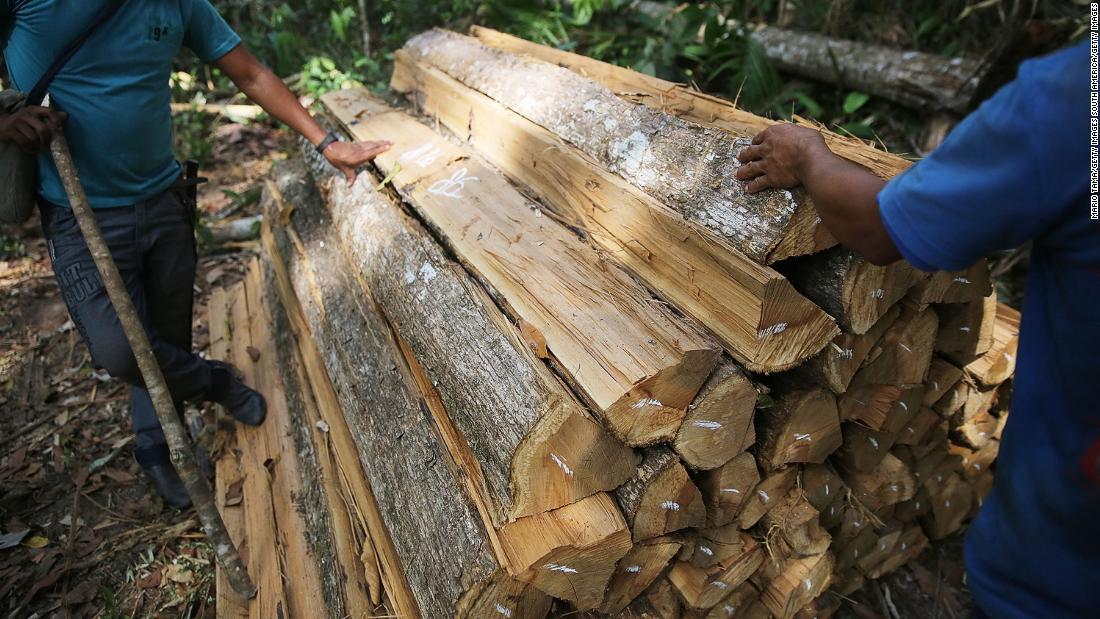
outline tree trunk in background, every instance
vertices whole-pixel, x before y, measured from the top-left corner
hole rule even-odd
[[[817,34],[766,27],[752,33],[752,37],[763,46],[769,59],[777,69],[817,80],[828,81],[849,89],[858,90],[918,109],[928,111],[949,110],[962,115],[969,111],[980,79],[981,65],[976,59],[950,58],[921,52],[896,50],[888,47],[832,38]]]

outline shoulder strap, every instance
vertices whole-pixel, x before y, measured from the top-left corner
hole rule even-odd
[[[48,85],[63,67],[97,29],[114,15],[126,0],[107,0],[99,12],[84,31],[66,47],[35,85],[29,94],[27,100],[27,105],[40,105],[45,96]]]

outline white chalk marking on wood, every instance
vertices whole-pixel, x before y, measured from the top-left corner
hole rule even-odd
[[[716,430],[721,428],[722,424],[718,422],[712,421],[700,420],[699,421],[695,421],[691,424],[704,429]]]
[[[632,574],[640,573],[641,569],[641,566],[637,565],[633,565],[626,567],[625,570],[628,573],[634,573]]]
[[[468,171],[466,167],[462,167],[455,171],[450,178],[441,179],[432,184],[429,188],[428,192],[436,195],[440,195],[452,198],[460,198],[466,183],[472,181],[479,181],[479,177],[468,176]]]
[[[498,603],[494,605],[497,613],[507,618],[511,618],[513,613],[512,614],[512,610]]]
[[[633,409],[639,409],[643,408],[647,406],[663,406],[662,402],[656,399],[652,398],[645,398],[635,403],[630,407]]]
[[[973,282],[972,281],[965,277],[961,276],[957,276],[952,280],[955,282],[963,284],[970,284]]]
[[[762,501],[766,503],[766,502],[770,501],[770,497],[767,492],[763,490],[759,490],[758,493]]]
[[[763,329],[758,332],[758,339],[763,339],[769,336],[779,334],[785,331],[789,324],[785,322],[781,322]]]
[[[701,546],[698,547],[700,551],[709,556],[713,556],[714,553],[713,550],[706,546]]]
[[[835,351],[836,357],[844,359],[852,359],[854,355],[854,350],[850,348],[843,348],[838,345],[834,341],[831,345]]]
[[[550,453],[550,457],[562,470],[566,475],[571,477],[574,476],[574,473],[564,460],[564,459],[554,453]]]
[[[440,147],[429,142],[415,149],[408,151],[401,156],[399,161],[412,161],[421,167],[426,167],[434,162],[443,152]]]
[[[794,437],[796,441],[812,441],[812,437],[810,434],[806,434],[794,433]]]
[[[873,298],[880,299],[884,298],[885,292],[884,288],[877,288],[872,293]]]
[[[671,511],[679,511],[681,508],[680,504],[674,501],[666,501],[661,504],[661,508]]]
[[[720,492],[727,493],[741,494],[740,490],[736,488],[723,488]]]
[[[548,563],[543,566],[546,570],[565,573],[579,573],[576,569],[563,565],[554,563]]]
[[[868,437],[868,439],[870,443],[875,450],[879,449],[879,442],[873,437]]]

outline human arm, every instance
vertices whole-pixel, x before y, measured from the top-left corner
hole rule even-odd
[[[866,169],[833,153],[817,130],[793,125],[773,125],[760,133],[753,139],[753,145],[743,149],[738,156],[742,164],[735,176],[746,183],[750,194],[770,188],[791,188],[800,185],[805,187],[827,229],[843,244],[874,264],[883,265],[896,261],[902,257],[886,229],[879,211],[877,196],[887,183]]]
[[[871,190],[870,172],[858,176],[844,173],[824,146],[805,137],[809,134],[769,128],[755,146],[741,151],[748,164],[738,177],[758,183],[751,190],[774,186],[789,187],[807,180],[811,198],[818,201],[823,221],[841,241],[876,263],[889,256],[877,255],[849,233],[862,223],[837,220],[831,214],[845,214],[844,205],[836,202],[837,195],[853,202],[851,209],[873,224],[868,207],[876,202],[878,222],[898,253],[919,270],[961,270],[995,251],[1015,248],[1030,240],[1057,245],[1053,237],[1066,218],[1087,206],[1088,175],[1084,163],[1088,158],[1087,83],[1078,77],[1087,73],[1089,49],[1085,41],[1056,53],[1023,63],[1017,79],[1004,87],[957,126],[937,150],[885,184],[876,195]],[[820,177],[802,165],[811,159],[822,159]]]
[[[243,44],[239,44],[234,49],[215,61],[215,65],[225,73],[249,98],[278,120],[282,121],[315,145],[323,141],[327,133],[312,117],[279,77],[255,58]],[[391,143],[387,141],[347,142],[338,141],[331,144],[322,152],[326,159],[344,174],[350,184],[356,177],[356,168],[372,160],[390,147]]]
[[[34,153],[48,150],[54,132],[58,131],[68,116],[66,113],[38,106],[26,106],[11,114],[0,113],[0,141],[8,141],[13,142],[26,152]]]

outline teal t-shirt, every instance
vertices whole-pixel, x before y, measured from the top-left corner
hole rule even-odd
[[[179,166],[173,155],[169,81],[173,60],[184,45],[205,62],[215,61],[240,44],[240,39],[207,0],[128,0],[111,19],[100,27],[51,82],[48,90],[52,103],[70,115],[64,130],[92,208],[107,208],[134,204],[166,190],[179,176]],[[0,39],[12,84],[18,90],[29,91],[63,50],[88,25],[107,0],[0,0]],[[52,160],[47,153],[39,157],[39,194],[54,204],[69,205]]]

